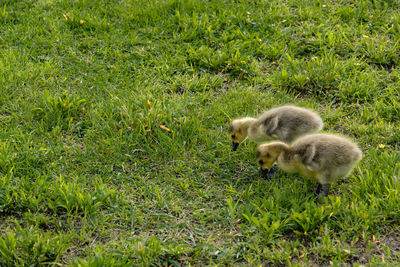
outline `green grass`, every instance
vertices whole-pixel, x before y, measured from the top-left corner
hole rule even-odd
[[[0,266],[62,265],[82,266],[169,265],[325,265],[364,264],[393,266],[400,264],[400,152],[400,8],[397,1],[306,1],[129,0],[115,1],[93,0],[68,1],[62,0],[19,1],[5,0],[0,6]],[[313,183],[299,176],[279,172],[271,182],[261,178],[254,161],[255,144],[248,141],[236,153],[232,153],[226,133],[231,118],[254,115],[285,102],[316,109],[324,119],[326,131],[349,135],[361,146],[365,157],[349,178],[333,184],[331,196],[319,205],[314,204]]]

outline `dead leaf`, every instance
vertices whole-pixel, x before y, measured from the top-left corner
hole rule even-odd
[[[160,128],[164,130],[170,132],[168,131],[172,131],[170,129],[163,125],[160,125]]]

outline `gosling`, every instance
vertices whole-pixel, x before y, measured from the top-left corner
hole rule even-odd
[[[289,143],[301,136],[306,134],[319,132],[323,127],[323,123],[321,117],[314,112],[308,109],[290,105],[284,105],[286,106],[277,107],[269,110],[264,113],[257,119],[249,117],[242,118],[233,120],[230,125],[229,130],[229,136],[232,141],[232,150],[236,151],[242,141],[248,136],[250,140],[260,143],[265,141],[278,140]]]
[[[331,183],[337,179],[347,177],[362,158],[362,153],[358,146],[346,138],[330,134],[311,134],[300,138],[290,145],[277,141],[267,143],[259,145],[256,151],[256,160],[263,173],[271,168],[276,161],[280,169],[289,173],[299,173],[318,182],[314,192],[318,196],[322,192],[324,197],[328,196]]]

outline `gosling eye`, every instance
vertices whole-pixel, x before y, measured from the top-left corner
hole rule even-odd
[[[231,135],[232,139],[235,139],[236,135],[235,137],[235,134],[233,134]]]
[[[263,165],[264,161],[263,163],[263,160],[259,160],[259,164],[262,165]]]

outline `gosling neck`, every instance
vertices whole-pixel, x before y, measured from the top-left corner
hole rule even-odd
[[[279,161],[284,162],[289,162],[293,159],[294,155],[292,150],[290,146],[285,143],[281,142],[279,144],[279,150],[282,152],[279,155]]]
[[[250,127],[253,125],[256,120],[256,119],[248,117],[242,119],[242,128],[244,132],[245,135],[248,136],[248,132]]]

